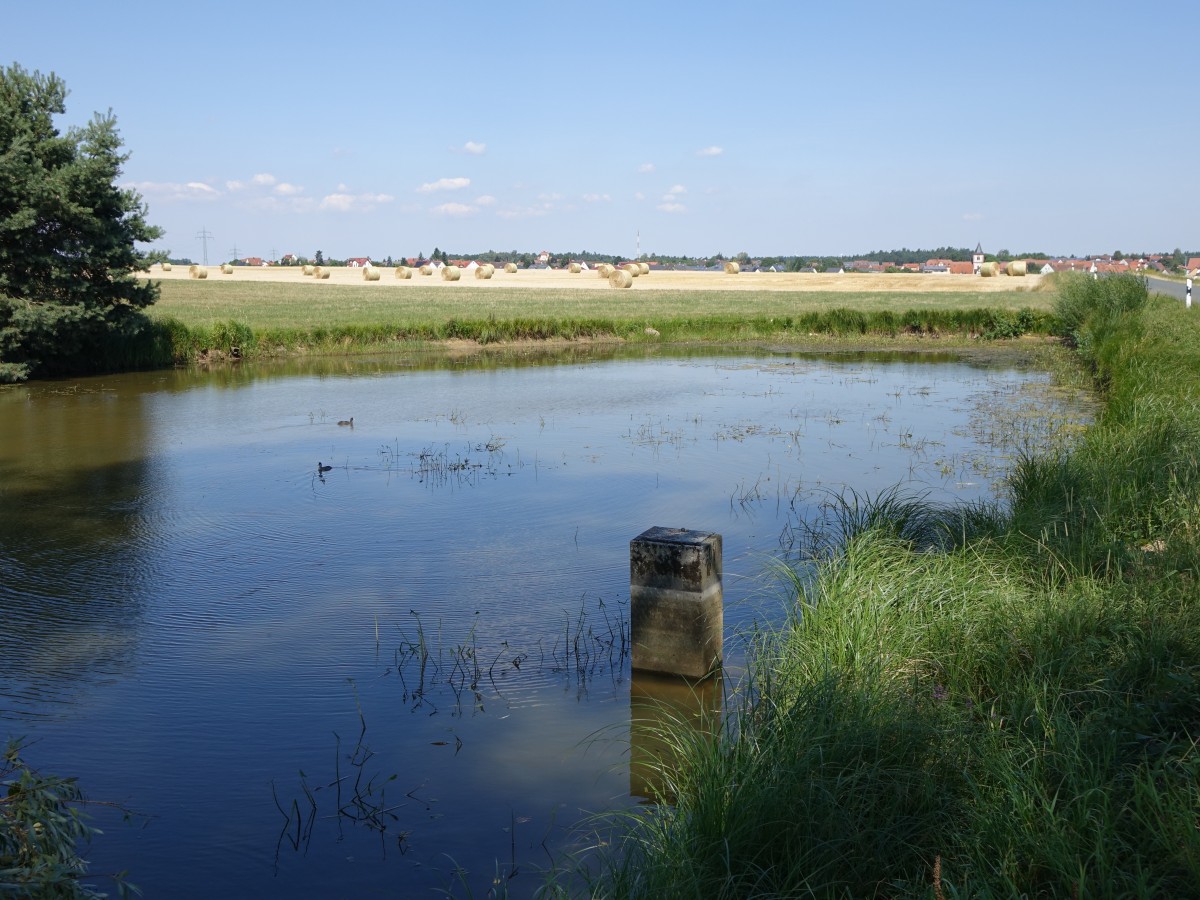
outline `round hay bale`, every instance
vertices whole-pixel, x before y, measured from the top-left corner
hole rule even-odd
[[[582,269],[579,263],[571,262],[568,267],[568,271],[572,274],[577,274],[581,273]]]
[[[189,266],[189,275],[194,278],[196,274],[200,267],[194,263]]]
[[[395,276],[397,279],[410,280],[412,276],[412,270],[407,266],[398,266],[395,270]]]
[[[168,262],[161,263],[161,268],[163,272],[168,272],[172,271],[172,264]]]
[[[992,261],[981,264],[980,271],[980,275],[983,277],[996,277],[999,273],[999,266],[997,262]]]
[[[328,280],[330,276],[330,272],[329,269],[321,266],[315,266],[313,273],[313,278],[320,280]]]
[[[207,268],[201,267],[196,267],[195,271],[191,273],[191,277],[199,280],[207,279],[208,275],[208,271]]]
[[[365,266],[362,271],[363,279],[366,281],[380,281],[380,273],[378,269],[372,266]]]
[[[420,267],[419,271],[421,275],[426,276],[431,275],[433,271],[433,267],[429,265],[424,265]]]
[[[641,275],[645,275],[649,274],[650,270],[648,263],[640,262],[638,265]]]
[[[640,266],[636,263],[627,263],[620,268],[628,273],[633,277],[638,277],[641,273]]]
[[[305,264],[302,268],[302,274],[305,276],[312,276],[314,273],[314,266]]]
[[[230,264],[226,263],[221,266],[221,272],[227,275],[233,273],[234,267]]]
[[[510,262],[505,264],[504,268],[504,272],[510,274],[516,273],[518,270],[517,264]]]
[[[459,281],[461,277],[462,271],[459,267],[447,265],[443,267],[441,274],[444,281]]]
[[[495,271],[494,265],[486,264],[485,265],[477,267],[474,274],[476,279],[483,280],[487,280],[492,278]]]
[[[610,274],[608,279],[611,286],[617,288],[630,288],[633,282],[633,276],[626,268],[616,269]]]
[[[1027,274],[1027,265],[1026,261],[1013,261],[1008,263],[1007,272],[1009,276],[1022,277]]]
[[[724,262],[724,273],[735,275],[740,273],[740,265],[736,262],[732,261]]]
[[[615,271],[615,267],[613,265],[606,263],[602,263],[596,267],[596,272],[601,279],[607,279]]]

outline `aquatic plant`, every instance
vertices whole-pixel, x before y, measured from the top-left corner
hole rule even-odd
[[[74,778],[65,778],[40,772],[29,765],[23,757],[26,745],[14,738],[8,742],[0,763],[0,787],[5,788],[0,800],[0,893],[7,897],[46,897],[95,898],[108,896],[83,880],[88,876],[88,863],[80,854],[80,845],[86,845],[101,831],[89,822],[84,808],[89,804]],[[125,871],[108,875],[121,897],[141,892],[127,881]]]

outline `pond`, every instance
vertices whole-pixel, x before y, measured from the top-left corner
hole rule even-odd
[[[103,807],[95,811],[104,833],[88,852],[94,874],[125,869],[148,896],[350,897],[484,894],[499,882],[516,897],[535,893],[540,869],[573,847],[589,814],[639,803],[644,789],[631,767],[631,703],[648,689],[631,678],[628,650],[629,541],[653,525],[721,532],[725,556],[726,689],[736,680],[743,634],[754,624],[782,622],[788,598],[774,570],[822,499],[846,487],[867,495],[895,486],[951,503],[990,498],[1016,445],[1088,414],[1069,398],[1047,396],[1048,376],[1013,364],[968,362],[953,356],[578,350],[572,352],[322,360],[137,374],[0,389],[0,737],[27,736],[29,761],[44,771],[78,776],[90,797],[120,803],[142,814],[129,826]]]

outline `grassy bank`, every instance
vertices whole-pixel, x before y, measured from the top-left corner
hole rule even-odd
[[[1137,279],[1066,282],[1057,306],[1064,328],[1107,399],[1103,417],[1070,452],[1020,461],[1005,505],[939,509],[898,497],[832,499],[808,546],[811,568],[791,572],[796,599],[792,624],[761,642],[746,685],[716,740],[682,730],[670,735],[686,762],[661,774],[674,801],[608,822],[610,846],[559,882],[602,897],[1183,897],[1200,895],[1200,602],[1200,463],[1200,319],[1165,298],[1148,299]]]
[[[1053,320],[1048,293],[1019,291],[812,292],[683,290],[659,289],[623,292],[605,288],[514,288],[463,289],[418,285],[372,291],[360,285],[245,281],[216,282],[172,280],[162,282],[162,297],[152,312],[162,339],[176,361],[193,361],[223,355],[249,357],[312,353],[372,352],[423,342],[470,341],[481,344],[535,340],[703,341],[720,342],[767,341],[792,342],[818,336],[951,336],[996,338],[1048,332]]]

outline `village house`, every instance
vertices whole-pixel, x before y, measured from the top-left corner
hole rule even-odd
[[[366,267],[372,265],[371,260],[367,257],[353,257],[346,260],[347,267],[360,268]]]

